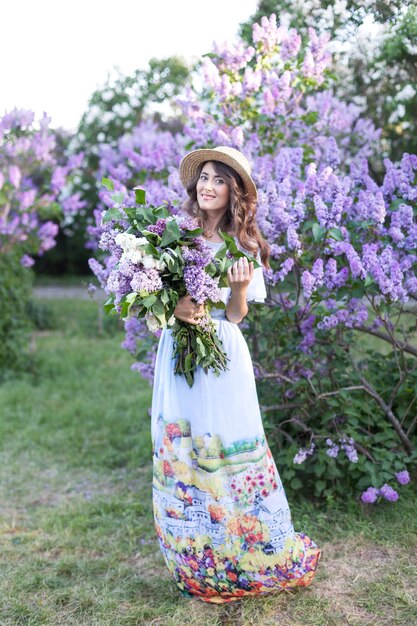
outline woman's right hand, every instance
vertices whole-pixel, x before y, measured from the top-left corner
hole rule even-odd
[[[204,305],[193,302],[190,295],[187,295],[180,298],[174,311],[174,316],[179,319],[188,323],[196,325],[199,323],[200,318],[204,316],[205,312]]]

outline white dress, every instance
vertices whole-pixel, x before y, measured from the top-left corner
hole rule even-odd
[[[305,534],[294,532],[286,496],[264,433],[251,358],[247,344],[238,325],[227,320],[223,310],[215,309],[211,314],[229,360],[228,369],[217,376],[211,370],[206,375],[200,367],[196,372],[193,387],[189,387],[184,377],[173,374],[173,342],[170,328],[161,333],[156,361],[152,407],[151,431],[153,451],[153,505],[155,524],[160,546],[168,568],[173,575],[182,594],[215,603],[230,602],[245,596],[274,592],[285,587],[310,584],[321,552]],[[256,268],[247,295],[247,302],[264,302],[266,295],[262,267]],[[223,288],[222,299],[226,304],[231,294],[230,288]],[[208,242],[215,254],[223,243]]]

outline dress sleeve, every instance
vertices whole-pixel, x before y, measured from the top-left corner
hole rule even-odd
[[[267,295],[266,290],[263,274],[263,270],[261,260],[260,253],[258,252],[256,259],[260,265],[260,267],[254,269],[253,277],[251,282],[248,287],[246,300],[249,302],[257,302],[261,303],[264,302]]]

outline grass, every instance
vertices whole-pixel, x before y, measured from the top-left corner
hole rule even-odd
[[[122,626],[145,625],[176,626],[182,622],[197,626],[300,625],[329,626],[374,624],[379,626],[417,623],[417,575],[413,560],[417,545],[415,494],[410,487],[396,504],[383,503],[369,510],[354,503],[325,508],[300,500],[291,503],[295,526],[311,535],[323,547],[323,556],[314,584],[307,589],[215,607],[181,597],[164,565],[153,527],[151,492],[150,387],[130,370],[131,357],[118,347],[124,336],[115,318],[97,324],[97,302],[54,300],[46,302],[54,329],[38,333],[31,344],[36,365],[32,372],[6,382],[0,389],[0,622],[1,626]]]

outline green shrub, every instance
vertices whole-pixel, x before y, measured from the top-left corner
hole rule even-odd
[[[11,253],[7,255],[0,255],[0,377],[0,381],[4,379],[7,371],[21,369],[30,357],[29,350],[29,335],[31,324],[28,312],[28,303],[31,296],[33,277],[31,270],[22,266],[19,261],[21,255],[17,253]]]

